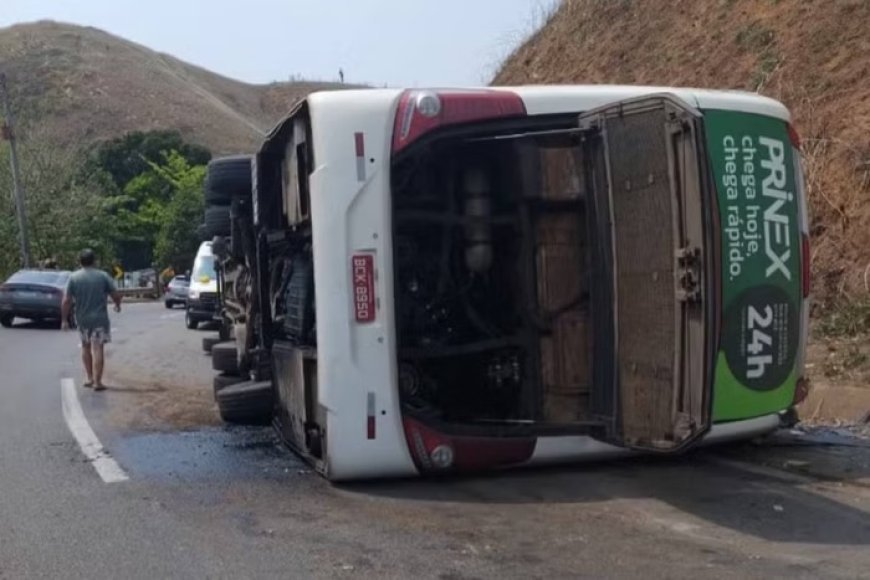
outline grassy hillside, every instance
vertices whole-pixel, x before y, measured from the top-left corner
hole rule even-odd
[[[812,216],[814,289],[817,304],[825,310],[836,304],[870,303],[870,2],[861,0],[564,0],[544,26],[510,56],[494,80],[494,84],[555,83],[615,83],[680,85],[757,91],[784,101],[793,112],[796,125],[803,138]],[[870,327],[870,316],[865,315],[864,325]]]
[[[216,153],[250,151],[296,100],[312,91],[340,87],[334,84],[297,82],[251,85],[224,77],[96,29],[51,22],[39,22],[0,29],[0,69],[7,73],[16,104],[23,112],[23,120],[65,143],[87,143],[112,137],[134,130],[176,129],[191,141],[207,146]]]

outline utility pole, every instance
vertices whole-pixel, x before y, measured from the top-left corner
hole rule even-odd
[[[19,229],[19,235],[22,263],[25,268],[30,268],[30,250],[27,229],[26,213],[23,189],[21,183],[16,144],[16,137],[14,129],[14,123],[7,89],[5,73],[0,72],[0,99],[3,103],[5,122],[0,128],[0,138],[9,141],[11,154],[10,156],[17,217]]]

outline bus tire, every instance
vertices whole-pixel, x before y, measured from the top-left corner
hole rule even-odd
[[[217,344],[223,341],[220,336],[207,336],[202,338],[202,347],[203,351],[207,353],[211,353],[213,347]]]
[[[213,370],[229,374],[238,375],[239,371],[238,356],[235,343],[231,342],[221,342],[213,346],[211,351],[212,355],[212,364]]]
[[[268,424],[272,418],[274,397],[271,382],[263,382],[245,381],[222,388],[216,395],[217,403],[221,417],[225,422],[250,425],[259,425]]]
[[[213,389],[216,399],[217,397],[217,393],[229,386],[244,382],[248,379],[230,374],[221,373],[214,376],[213,383]]]
[[[224,237],[230,235],[231,223],[230,212],[228,207],[220,206],[208,206],[205,211],[204,223],[206,227],[207,233],[209,238],[217,236]]]
[[[207,204],[225,206],[230,204],[234,196],[241,196],[250,195],[252,187],[251,156],[232,156],[215,159],[208,164],[204,190],[204,196]]]

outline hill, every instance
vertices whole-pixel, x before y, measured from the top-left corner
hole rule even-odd
[[[853,0],[563,0],[544,25],[508,58],[492,83],[505,85],[531,83],[612,83],[677,85],[757,91],[784,101],[792,111],[802,138],[812,217],[814,286],[815,303],[823,310],[842,304],[870,303],[870,81],[870,1]],[[870,328],[868,309],[861,324]]]
[[[63,143],[88,143],[118,136],[133,130],[175,129],[192,142],[206,146],[218,154],[252,150],[296,100],[315,90],[339,88],[339,84],[299,82],[252,85],[221,76],[94,28],[44,21],[0,29],[0,70],[7,73],[13,98],[24,122],[35,124]]]

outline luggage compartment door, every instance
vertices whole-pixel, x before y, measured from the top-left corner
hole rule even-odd
[[[607,426],[601,438],[615,444],[648,451],[675,452],[690,446],[708,430],[711,422],[712,360],[714,292],[711,285],[712,245],[707,243],[712,225],[708,173],[703,146],[702,114],[672,95],[659,95],[609,105],[579,116],[587,185],[593,199],[590,219],[593,235],[593,279],[591,290],[595,333],[592,410]]]

